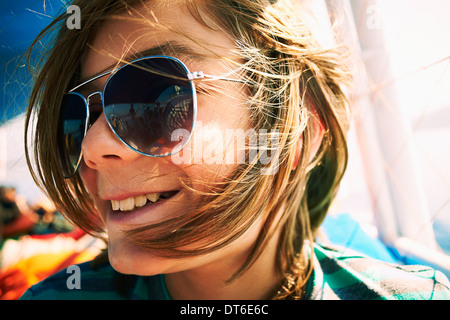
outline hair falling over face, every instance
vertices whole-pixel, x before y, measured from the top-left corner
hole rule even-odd
[[[225,246],[237,239],[259,218],[263,221],[261,230],[246,260],[231,280],[236,279],[249,269],[264,249],[276,229],[281,230],[279,234],[276,267],[284,280],[274,299],[299,299],[311,270],[311,247],[315,232],[323,220],[337,191],[347,163],[346,132],[350,118],[348,104],[342,87],[349,79],[342,53],[336,48],[322,48],[301,17],[301,8],[293,7],[294,1],[244,0],[178,0],[177,5],[186,7],[186,12],[208,28],[224,31],[234,42],[237,59],[218,57],[239,71],[246,83],[248,95],[247,107],[253,129],[278,130],[280,139],[276,152],[279,160],[276,175],[261,175],[262,164],[258,161],[239,165],[233,173],[218,183],[213,183],[201,191],[203,200],[196,209],[178,218],[156,224],[140,226],[127,231],[127,236],[139,246],[158,251],[161,255],[175,258],[207,254]],[[80,71],[80,62],[99,28],[108,19],[141,19],[141,10],[150,10],[150,3],[158,7],[174,5],[173,1],[133,0],[110,1],[98,0],[77,0],[72,3],[82,8],[83,24],[81,30],[70,30],[64,27],[67,15],[63,14],[44,30],[34,42],[34,49],[41,43],[52,43],[35,59],[35,49],[29,50],[29,61],[36,73],[27,115],[27,131],[35,130],[31,141],[26,142],[34,145],[34,154],[26,156],[36,181],[65,216],[82,229],[96,236],[105,231],[89,193],[78,175],[68,180],[64,179],[54,152],[56,144],[56,116],[63,94],[77,83]],[[155,13],[152,20],[142,21],[154,28],[177,33],[207,50],[209,44],[200,41],[186,30],[175,30],[161,23]],[[324,129],[319,144],[315,148],[317,123]],[[198,243],[194,249],[183,250],[184,245]],[[295,160],[298,145],[302,145],[300,159]]]

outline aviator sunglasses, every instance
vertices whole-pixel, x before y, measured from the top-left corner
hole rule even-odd
[[[63,96],[58,121],[58,148],[57,153],[63,176],[69,178],[75,175],[82,158],[81,146],[88,129],[98,118],[103,111],[112,132],[127,146],[140,154],[152,157],[166,157],[177,153],[187,144],[192,134],[197,110],[197,100],[194,80],[198,79],[243,82],[242,80],[204,74],[202,71],[190,72],[183,62],[174,57],[166,56],[148,56],[130,62],[118,68],[98,75],[78,85]],[[76,91],[91,82],[109,74],[102,91],[91,92],[87,97]]]

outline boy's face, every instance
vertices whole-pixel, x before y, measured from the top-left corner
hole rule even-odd
[[[175,260],[158,257],[153,251],[136,246],[122,232],[135,226],[148,225],[179,217],[195,208],[201,199],[198,194],[184,187],[181,181],[188,181],[189,186],[197,190],[205,190],[206,184],[223,181],[236,169],[237,163],[228,164],[206,161],[205,151],[218,146],[212,135],[226,136],[227,130],[244,131],[250,128],[248,111],[246,107],[246,94],[242,84],[224,81],[215,81],[208,84],[213,89],[213,95],[198,91],[198,106],[196,123],[190,142],[182,151],[197,159],[189,163],[177,163],[172,157],[156,158],[144,156],[130,149],[119,140],[108,126],[105,118],[102,114],[88,131],[82,145],[83,161],[79,170],[83,180],[93,198],[99,214],[104,222],[109,238],[109,258],[114,268],[123,273],[148,275],[193,270],[199,267],[213,268],[214,262],[221,261],[219,270],[225,279],[229,277],[244,260],[260,229],[260,222],[255,223],[240,239],[229,246],[207,255]],[[96,36],[82,63],[82,77],[87,78],[116,63],[120,58],[152,48],[174,43],[189,48],[191,55],[172,54],[185,63],[190,71],[202,71],[207,74],[220,75],[228,73],[231,67],[226,67],[222,60],[214,56],[233,58],[235,44],[229,35],[202,25],[184,7],[173,5],[169,9],[150,11],[150,7],[138,10],[131,15],[125,14],[123,19],[111,19],[105,23]],[[173,190],[176,194],[154,203],[148,199],[143,208],[132,205],[144,197],[151,198],[157,193],[161,194]],[[107,78],[96,79],[96,87],[102,88]],[[155,22],[153,14],[157,17],[159,24],[169,28],[165,29],[151,24]],[[226,148],[226,140],[222,152],[238,152],[232,148]],[[118,207],[123,205],[123,210],[114,210]],[[199,43],[209,45],[204,48]]]

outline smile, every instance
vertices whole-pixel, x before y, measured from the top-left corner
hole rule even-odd
[[[131,197],[121,200],[111,200],[112,210],[115,211],[119,211],[124,212],[129,211],[146,206],[147,204],[151,204],[165,200],[172,197],[180,191],[175,189],[175,191],[171,191],[159,193],[151,193],[144,195],[140,195],[135,197]]]

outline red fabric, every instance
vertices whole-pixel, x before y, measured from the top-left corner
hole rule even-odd
[[[54,233],[39,235],[31,235],[28,237],[35,239],[50,239],[59,236],[69,237],[74,239],[77,240],[81,238],[83,236],[87,234],[82,230],[78,228],[77,228],[67,233]]]
[[[18,235],[27,234],[34,226],[36,222],[37,221],[33,220],[31,216],[23,214],[21,214],[16,219],[7,224],[3,226],[2,233],[3,238],[13,237]]]

